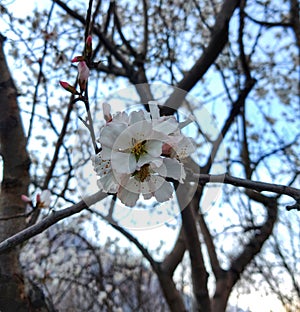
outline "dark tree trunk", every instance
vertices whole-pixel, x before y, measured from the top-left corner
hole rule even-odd
[[[8,219],[10,217],[24,212],[24,204],[21,199],[21,194],[27,194],[27,190],[29,182],[29,175],[28,171],[30,162],[26,149],[26,141],[21,121],[19,108],[17,104],[17,92],[10,74],[6,61],[3,49],[3,43],[5,38],[0,33],[0,134],[0,151],[3,163],[3,180],[1,186],[0,211],[0,242],[24,228],[24,218],[18,218]],[[6,253],[0,255],[0,310],[4,312],[9,311],[29,311],[24,289],[24,284],[18,258],[20,250],[16,248]]]

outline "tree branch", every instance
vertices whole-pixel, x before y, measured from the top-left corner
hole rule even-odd
[[[184,237],[184,232],[182,227],[177,238],[175,245],[172,250],[165,258],[161,264],[162,269],[167,272],[172,276],[177,267],[182,260],[185,252],[186,250],[186,245]]]
[[[296,202],[300,203],[300,190],[293,187],[277,184],[262,182],[249,180],[247,179],[243,179],[231,176],[227,174],[220,174],[216,175],[208,174],[193,174],[193,176],[199,178],[199,184],[202,185],[209,183],[220,183],[233,185],[238,187],[242,187],[260,192],[266,191],[267,192],[272,192],[277,194],[286,195],[293,198]]]
[[[87,203],[91,205],[101,200],[107,196],[107,194],[99,192],[86,199],[86,201],[81,201],[78,203],[62,210],[54,211],[47,217],[46,217],[39,222],[27,228],[8,238],[0,243],[0,255],[10,250],[18,245],[42,232],[59,221],[70,216],[80,212],[88,207]]]
[[[178,84],[177,87],[186,91],[190,91],[204,75],[220,54],[228,41],[228,30],[229,22],[235,10],[239,4],[240,0],[225,0],[223,5],[217,17],[216,16],[216,21],[212,31],[211,39],[209,44],[199,59],[184,77]],[[170,97],[165,106],[161,112],[164,115],[169,115],[173,114],[176,109],[181,105],[181,102],[176,91],[170,96]]]

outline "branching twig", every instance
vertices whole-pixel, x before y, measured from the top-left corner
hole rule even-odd
[[[55,224],[59,221],[70,216],[80,212],[88,207],[86,202],[90,205],[95,203],[101,200],[107,196],[107,194],[99,192],[89,197],[85,203],[85,201],[81,201],[78,203],[62,210],[54,211],[47,217],[46,217],[39,222],[27,228],[8,238],[0,243],[0,254],[8,251],[27,240],[39,234],[51,226]]]

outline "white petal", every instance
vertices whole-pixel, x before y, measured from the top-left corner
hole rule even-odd
[[[137,163],[135,157],[132,153],[120,152],[115,151],[112,153],[111,160],[111,168],[119,173],[133,173],[137,168]]]
[[[137,168],[140,169],[143,165],[148,164],[152,165],[150,166],[158,167],[162,165],[163,161],[163,159],[159,157],[155,157],[155,158],[148,154],[144,154],[143,156],[142,154],[137,163]]]
[[[176,146],[174,146],[174,149],[179,158],[182,159],[186,158],[192,154],[195,150],[195,146],[191,138],[188,138],[182,135],[182,139],[178,142]]]
[[[129,136],[137,141],[141,141],[151,139],[152,133],[152,126],[150,122],[145,121],[141,121],[141,122],[136,123],[128,128],[127,130]]]
[[[154,195],[158,202],[164,202],[172,198],[173,190],[171,184],[165,181],[161,187],[156,191]]]
[[[134,111],[130,113],[129,118],[129,124],[132,125],[139,122],[144,121],[150,117],[147,118],[147,115],[145,111],[141,110],[137,111]]]
[[[152,193],[143,193],[143,196],[145,200],[147,200],[154,196]]]
[[[41,192],[40,199],[43,204],[44,209],[45,207],[49,207],[51,202],[51,193],[50,191],[46,189]]]
[[[103,159],[108,160],[112,159],[111,158],[112,152],[112,148],[110,147],[108,147],[104,145],[102,145],[101,155]]]
[[[102,145],[111,148],[112,148],[115,142],[122,132],[127,128],[126,124],[109,122],[106,126],[104,126],[101,131],[99,141],[101,144]]]
[[[155,168],[160,167],[163,163],[163,158],[159,157],[160,158],[153,158],[150,164],[150,166],[152,169]]]
[[[162,147],[163,143],[162,141],[154,140],[148,140],[145,144],[145,148],[148,154],[154,157],[157,157],[161,155],[162,151]]]
[[[168,117],[167,119],[157,122],[153,125],[153,129],[156,131],[168,134],[175,132],[178,128],[178,122],[172,117]]]
[[[126,112],[117,112],[113,117],[112,123],[113,122],[114,123],[120,123],[127,124],[127,126],[129,122],[129,118]]]
[[[123,187],[122,186],[118,192],[117,196],[121,201],[123,204],[129,207],[134,207],[139,197],[139,193],[135,193],[131,192]]]
[[[147,154],[142,154],[144,155],[141,155],[137,163],[137,169],[140,169],[143,165],[151,163],[153,161],[153,157],[151,155]]]
[[[153,193],[156,191],[164,184],[165,180],[164,178],[157,175],[151,175],[149,179],[148,178],[148,183],[149,191]]]
[[[156,173],[157,171],[161,176],[165,177],[169,177],[179,181],[181,183],[183,183],[183,180],[186,176],[184,168],[182,162],[181,164],[178,160],[169,158],[165,158],[162,166],[156,169]]]
[[[148,104],[149,104],[149,108],[152,119],[156,119],[160,118],[160,112],[158,106],[158,102],[156,101],[149,101]]]
[[[102,175],[98,181],[97,182],[99,188],[105,192],[114,193],[115,193],[118,191],[119,187],[119,185],[115,178],[113,173],[111,171],[106,174]]]
[[[141,191],[141,182],[137,179],[134,177],[130,177],[126,184],[122,183],[122,187],[129,191],[130,192],[134,193],[138,193],[138,195]]]
[[[148,199],[152,197],[153,195],[153,194],[150,189],[149,186],[150,186],[148,181],[145,181],[140,183],[140,193],[142,193],[143,194],[145,199]]]

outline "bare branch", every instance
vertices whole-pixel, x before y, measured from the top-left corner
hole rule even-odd
[[[231,176],[227,174],[211,175],[213,174],[193,174],[193,176],[199,178],[199,184],[216,183],[221,183],[233,185],[238,187],[242,187],[254,190],[258,192],[272,192],[277,194],[286,195],[291,197],[298,202],[300,201],[300,190],[293,187],[277,184],[262,182],[249,180],[247,179],[243,179]]]
[[[67,208],[58,211],[54,211],[47,217],[46,217],[36,224],[31,226],[8,238],[0,243],[0,255],[31,238],[42,232],[59,221],[70,216],[80,212],[88,207],[85,201],[80,201],[80,202]],[[99,192],[87,198],[89,205],[96,203],[101,200],[107,196],[107,194]]]

